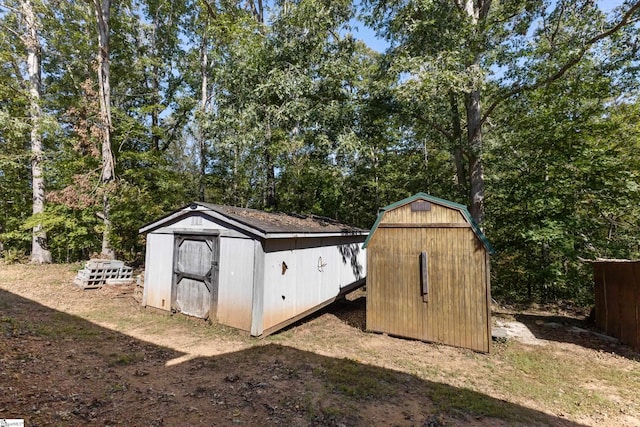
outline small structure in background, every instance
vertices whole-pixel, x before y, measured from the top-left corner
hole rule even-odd
[[[78,271],[77,275],[74,279],[74,284],[84,289],[88,289],[99,288],[106,284],[111,285],[128,284],[133,282],[132,272],[132,268],[125,265],[123,261],[104,259],[92,259],[87,262],[84,268]]]
[[[268,335],[327,305],[343,295],[363,285],[366,273],[366,254],[360,247],[369,231],[345,225],[324,217],[270,213],[251,209],[195,202],[139,229],[141,233],[147,233],[143,306],[205,318],[249,332],[254,336]]]
[[[629,345],[636,351],[640,351],[640,261],[633,260],[599,259],[591,262],[594,268],[595,314],[595,325],[607,334],[617,338],[623,343]]]
[[[363,247],[367,249],[367,329],[376,332],[467,348],[482,352],[489,352],[491,343],[490,278],[489,256],[493,249],[464,206],[422,193],[418,194],[382,208]]]

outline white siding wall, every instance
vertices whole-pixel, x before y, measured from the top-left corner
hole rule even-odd
[[[250,332],[251,326],[253,283],[253,276],[254,266],[253,262],[254,254],[254,240],[241,238],[220,237],[220,246],[219,289],[218,299],[217,318],[220,323]]]
[[[169,234],[149,233],[147,236],[145,266],[145,277],[143,297],[143,305],[149,306],[165,310],[170,310],[171,302],[171,294],[174,238],[173,234]]]
[[[291,241],[268,241],[265,258],[264,285],[263,327],[265,330],[300,314],[324,302],[337,296],[342,288],[366,276],[366,251],[361,248],[362,242],[354,242],[350,238],[296,239],[294,248]],[[346,254],[346,261],[339,249],[342,244],[353,251]],[[350,262],[355,257],[356,269],[360,269],[359,274]],[[283,262],[288,266],[283,275]]]

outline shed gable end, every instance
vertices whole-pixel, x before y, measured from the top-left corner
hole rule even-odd
[[[214,221],[209,217],[201,213],[195,212],[187,212],[184,216],[180,218],[175,222],[169,225],[168,228],[175,229],[194,229],[198,230],[203,229],[208,229],[225,230],[229,228],[219,223]]]
[[[412,196],[382,208],[362,247],[366,249],[375,238],[377,228],[422,228],[469,228],[488,253],[493,255],[494,251],[485,235],[474,221],[466,207],[462,205],[422,193],[418,193]]]
[[[434,203],[430,203],[430,210],[416,210],[412,202],[384,212],[380,224],[434,224],[463,223],[467,222],[463,215],[457,210]]]

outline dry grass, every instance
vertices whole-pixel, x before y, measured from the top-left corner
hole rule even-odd
[[[491,355],[364,332],[362,305],[354,302],[333,307],[286,330],[260,341],[229,328],[182,316],[166,316],[141,308],[127,289],[81,290],[70,284],[78,266],[59,265],[40,267],[25,265],[0,265],[0,361],[3,365],[0,393],[12,384],[14,396],[0,397],[0,411],[11,411],[10,399],[25,403],[20,409],[41,405],[31,388],[34,381],[60,392],[66,384],[96,393],[102,405],[113,405],[111,412],[135,411],[137,391],[152,387],[156,400],[170,402],[165,410],[155,405],[144,405],[140,415],[150,424],[160,416],[167,426],[178,420],[206,424],[208,411],[217,413],[221,424],[268,425],[278,423],[288,425],[601,425],[640,426],[640,403],[636,397],[640,386],[640,361],[627,349],[581,336],[582,342],[572,335],[550,337],[540,346],[525,345],[515,341],[495,344]],[[100,410],[66,407],[74,398],[62,398],[51,415],[41,407],[39,415],[11,413],[16,416],[32,417],[41,424],[84,424],[88,422],[118,422],[113,417],[101,414]],[[41,372],[28,371],[34,360],[61,366],[41,378]],[[96,390],[88,389],[84,379],[97,377],[104,383]],[[192,374],[206,369],[207,375],[195,378]],[[45,385],[47,380],[59,382],[55,387]],[[171,415],[168,409],[184,416]],[[191,391],[179,388],[192,386]]]

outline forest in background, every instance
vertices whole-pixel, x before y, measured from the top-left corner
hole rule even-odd
[[[75,262],[101,252],[137,265],[144,260],[144,236],[138,235],[139,227],[194,200],[268,210],[325,216],[369,229],[381,207],[420,191],[467,205],[497,251],[492,260],[492,293],[496,299],[509,302],[591,301],[592,293],[591,267],[582,259],[640,257],[640,172],[639,37],[640,1],[596,2],[589,0],[369,0],[353,3],[347,0],[95,0],[80,3],[56,0],[0,0],[0,247],[4,261]],[[355,25],[368,25],[390,44],[384,53],[373,51],[353,34]]]

